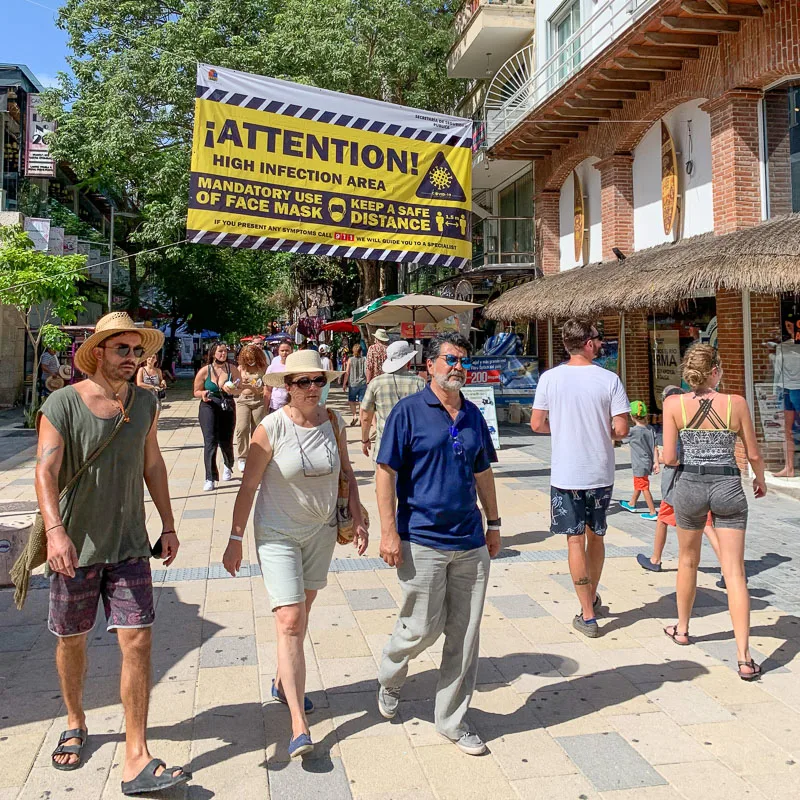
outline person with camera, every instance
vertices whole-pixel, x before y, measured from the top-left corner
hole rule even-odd
[[[162,406],[162,402],[166,396],[166,382],[160,366],[159,358],[156,353],[147,358],[144,364],[137,370],[136,385],[141,388],[152,391],[156,398],[159,412]]]
[[[237,366],[230,363],[228,359],[228,346],[222,342],[210,347],[208,362],[197,374],[194,381],[194,396],[200,399],[199,422],[204,437],[204,452],[205,474],[204,491],[213,491],[219,479],[216,457],[218,447],[222,452],[224,465],[222,481],[230,481],[233,477],[234,452],[233,443],[235,424],[235,398],[240,392],[241,375]]]

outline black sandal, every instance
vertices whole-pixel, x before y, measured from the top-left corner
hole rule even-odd
[[[127,796],[132,796],[162,791],[175,787],[191,779],[191,774],[182,767],[167,767],[164,761],[153,758],[132,781],[121,781],[121,792]],[[159,766],[164,768],[163,772],[159,775],[154,774]],[[172,774],[177,770],[181,770],[177,776]]]
[[[737,665],[739,668],[737,671],[740,678],[746,681],[750,681],[758,679],[762,674],[762,669],[761,665],[757,665],[752,658],[748,661],[737,661]],[[741,669],[742,666],[746,666],[750,668],[752,672],[743,673]]]
[[[684,633],[679,633],[676,624],[665,627],[663,631],[673,642],[679,646],[689,646],[691,643],[688,630]],[[686,637],[687,641],[683,642],[678,641],[677,636],[682,636]],[[671,628],[673,632],[669,632]]]
[[[60,736],[58,744],[51,756],[51,762],[53,767],[58,770],[65,771],[71,771],[79,768],[82,764],[82,752],[88,737],[88,731],[81,729],[70,729],[62,732]],[[77,756],[77,760],[73,762],[66,762],[62,764],[55,761],[55,757],[61,755],[73,755]],[[63,744],[68,740],[75,738],[80,739],[80,745],[69,745]]]

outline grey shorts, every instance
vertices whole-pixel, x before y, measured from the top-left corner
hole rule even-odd
[[[327,524],[300,538],[295,538],[272,531],[255,529],[255,539],[263,578],[270,600],[270,609],[305,602],[305,590],[322,590],[327,584],[327,577],[336,543],[337,527],[335,516],[331,524]]]
[[[715,527],[742,530],[746,529],[748,513],[748,506],[740,476],[701,475],[679,472],[675,484],[673,495],[673,506],[678,527],[689,530],[700,530],[704,528],[710,511]]]

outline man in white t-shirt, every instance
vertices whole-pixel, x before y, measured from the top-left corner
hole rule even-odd
[[[613,442],[623,439],[629,432],[629,403],[624,387],[616,374],[592,363],[602,349],[602,337],[590,322],[582,320],[568,320],[562,328],[564,347],[570,355],[569,361],[543,374],[537,386],[531,422],[533,432],[551,434],[551,533],[567,535],[569,568],[582,609],[573,621],[573,627],[593,639],[601,634],[595,616],[601,604],[597,591],[605,556],[603,537],[607,529],[606,516],[614,483],[615,465]]]

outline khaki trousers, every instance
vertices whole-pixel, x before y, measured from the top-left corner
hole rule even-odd
[[[244,400],[236,398],[236,417],[235,438],[237,455],[237,459],[246,459],[249,453],[251,436],[266,415],[266,409],[262,399]]]

